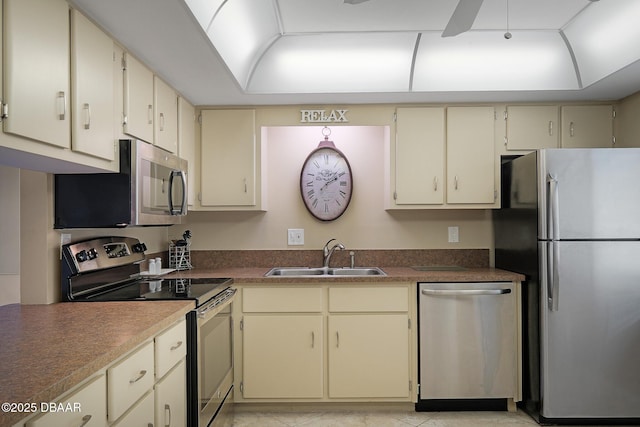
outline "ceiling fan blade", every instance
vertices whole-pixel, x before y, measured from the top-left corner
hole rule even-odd
[[[344,0],[344,3],[347,4],[357,4],[362,3],[369,0]]]
[[[460,0],[441,36],[444,37],[449,37],[458,35],[469,30],[472,26],[483,2],[483,0]]]

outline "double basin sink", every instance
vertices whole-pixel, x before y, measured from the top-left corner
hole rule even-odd
[[[386,276],[386,273],[378,267],[356,267],[352,268],[346,267],[276,267],[268,271],[265,275],[265,277],[330,277],[353,276]]]

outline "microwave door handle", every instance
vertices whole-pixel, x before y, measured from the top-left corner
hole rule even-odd
[[[171,215],[186,215],[186,210],[187,204],[186,179],[185,175],[183,171],[179,171],[173,170],[170,175],[169,186],[169,211]],[[182,198],[180,210],[178,211],[174,208],[173,197],[173,184],[175,176],[178,176],[182,179],[180,180],[182,187]]]

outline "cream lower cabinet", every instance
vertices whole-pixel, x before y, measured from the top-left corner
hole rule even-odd
[[[76,427],[80,426],[91,427],[103,427],[107,425],[107,421],[106,378],[104,374],[100,374],[78,390],[66,397],[58,401],[53,409],[60,408],[60,410],[51,411],[33,420],[26,423],[26,427],[49,427],[53,426],[62,427]]]
[[[245,315],[243,319],[243,396],[247,398],[321,398],[323,394],[323,337],[322,330],[323,316],[319,314],[315,315],[287,314],[266,314],[264,315]]]
[[[323,302],[321,288],[274,287],[264,288],[243,288],[242,299],[243,314],[242,321],[242,380],[241,393],[244,398],[287,398],[291,399],[304,398],[322,398],[323,394],[324,372],[323,368],[324,346],[323,322],[324,318],[322,314]]]
[[[155,426],[161,426],[182,427],[186,426],[186,390],[185,361],[181,360],[167,375],[158,381],[154,388],[155,394]]]
[[[317,284],[303,287],[298,285],[264,286],[256,287],[250,286],[242,287],[241,302],[241,345],[236,346],[236,377],[241,386],[241,395],[236,395],[236,402],[285,401],[411,401],[412,358],[411,353],[413,332],[410,326],[410,285],[338,285]]]
[[[186,427],[186,321],[181,320],[158,334],[115,362],[99,371],[90,379],[59,399],[55,399],[42,413],[26,419],[13,427],[77,427],[81,426],[94,427],[117,426],[121,427],[144,426],[161,426]]]
[[[409,349],[410,345],[409,292],[407,287],[344,287],[329,287],[328,346],[329,398],[409,398],[411,386]]]

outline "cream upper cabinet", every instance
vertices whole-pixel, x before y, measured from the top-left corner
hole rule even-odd
[[[155,112],[154,139],[154,144],[172,153],[178,153],[178,98],[176,93],[171,86],[158,77],[154,75],[154,108]]]
[[[257,177],[256,171],[258,166],[255,127],[255,110],[201,110],[201,185],[200,202],[203,207],[234,209],[254,209],[258,208],[256,195]]]
[[[70,87],[69,8],[66,0],[3,0],[4,26],[4,103],[8,114],[4,120],[4,131],[10,133],[65,148],[70,148]]]
[[[506,125],[505,142],[506,150],[532,150],[546,148],[557,148],[559,139],[559,111],[558,106],[539,106],[507,106],[505,116]]]
[[[178,154],[180,158],[187,160],[188,164],[187,180],[188,196],[188,205],[193,207],[196,197],[195,177],[198,172],[197,169],[195,148],[196,116],[195,107],[182,97],[178,97]]]
[[[614,143],[614,134],[613,130],[614,110],[612,105],[586,105],[584,106],[565,106],[561,107],[562,132],[561,145],[562,148],[603,148],[612,147]]]
[[[448,204],[494,204],[496,199],[495,176],[495,151],[494,144],[495,112],[494,107],[447,107],[447,193],[446,200]]]
[[[124,70],[124,133],[153,144],[154,130],[154,77],[152,71],[134,57],[125,51],[123,60]]]
[[[404,286],[384,287],[354,287],[329,287],[328,350],[329,398],[402,398],[406,399],[410,397],[410,357],[409,288]]]
[[[75,9],[71,11],[71,54],[72,97],[72,149],[76,151],[113,161],[115,157],[115,142],[113,125],[114,103],[114,81],[113,70],[115,58],[113,40]]]
[[[436,107],[432,108],[398,108],[396,114],[395,178],[395,189],[393,197],[396,205],[417,205],[444,204],[445,121],[445,109]]]

